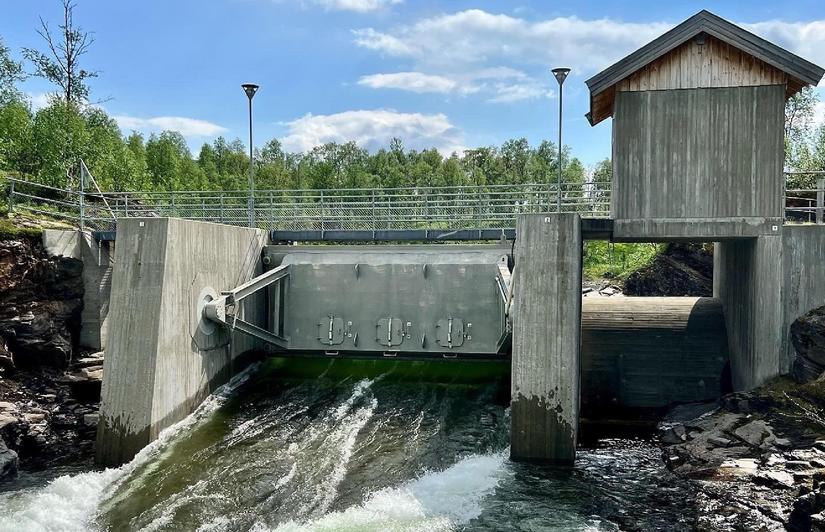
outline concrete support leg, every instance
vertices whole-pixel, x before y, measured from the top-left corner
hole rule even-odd
[[[783,258],[783,235],[776,235],[722,242],[715,245],[714,269],[714,294],[721,299],[726,321],[731,368],[732,383],[735,390],[747,390],[763,384],[767,380],[781,374],[787,369],[783,363]]]
[[[119,219],[109,315],[110,329],[104,367],[100,421],[98,426],[96,458],[100,465],[116,465],[129,460],[142,448],[157,437],[160,431],[190,414],[206,396],[230,377],[237,357],[259,346],[240,334],[231,339],[222,329],[200,317],[199,305],[209,293],[212,297],[261,273],[261,252],[266,235],[262,230],[167,218]],[[265,303],[259,295],[243,301],[242,318],[264,327]]]
[[[98,350],[105,348],[108,325],[108,315],[114,243],[108,242],[98,243],[89,232],[46,229],[43,233],[43,243],[45,251],[51,256],[59,256],[81,260],[83,264],[83,276],[84,292],[79,343],[82,347]]]
[[[577,214],[519,215],[515,253],[511,403],[511,459],[571,465],[575,458],[579,417],[580,389],[580,363],[582,247],[581,222]]]
[[[84,305],[81,317],[81,329],[79,341],[80,345],[87,348],[101,350],[105,349],[108,330],[108,317],[111,286],[111,278],[113,266],[113,242],[98,242],[88,233],[80,233],[80,254],[84,265],[83,269],[84,291]]]

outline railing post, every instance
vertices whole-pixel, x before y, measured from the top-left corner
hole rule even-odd
[[[324,197],[324,193],[322,189],[320,192],[320,210],[321,226],[320,224],[321,232],[321,236],[323,240],[325,225],[325,220]]]
[[[10,189],[8,197],[8,213],[9,217],[13,217],[14,203],[14,185],[15,185],[14,181],[10,181]]]
[[[79,227],[82,232],[85,228],[85,222],[84,218],[85,212],[85,166],[81,161],[80,168],[80,174],[79,197]]]
[[[482,219],[482,192],[481,185],[477,185],[477,190],[477,229],[481,229]]]
[[[129,210],[128,195],[126,196],[124,196],[124,203],[125,217],[129,218]]]
[[[372,228],[373,232],[377,230],[377,223],[375,213],[376,206],[375,199],[375,187],[371,191],[371,214]]]
[[[220,223],[224,223],[224,199],[223,192],[221,192],[219,196],[219,219]]]
[[[817,198],[816,221],[817,224],[821,224],[825,223],[825,178],[820,178],[818,181]]]
[[[269,195],[269,224],[268,229],[273,229],[274,225],[273,223],[274,221],[274,217],[273,210],[274,206],[273,199],[273,194],[270,190]]]

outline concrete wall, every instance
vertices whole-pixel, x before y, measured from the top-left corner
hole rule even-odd
[[[727,325],[733,384],[735,389],[747,389],[760,385],[770,378],[789,373],[795,354],[790,339],[790,325],[796,318],[814,308],[825,305],[825,225],[784,225],[779,235],[716,243],[714,258],[714,296],[722,300]]]
[[[790,340],[790,325],[800,316],[815,308],[825,305],[825,225],[786,225],[783,229],[783,240],[782,259],[784,268],[783,287],[783,308],[784,316],[782,328],[783,354],[780,364],[783,373],[789,372],[795,356],[794,348]]]
[[[265,239],[264,231],[208,223],[165,218],[119,219],[109,318],[110,322],[109,341],[106,351],[100,419],[96,450],[98,464],[115,465],[131,459],[137,451],[156,438],[161,430],[185,417],[212,391],[231,376],[238,356],[257,347],[256,343],[239,335],[230,343],[227,334],[202,320],[198,313],[198,303],[205,290],[221,291],[233,288],[261,272],[261,252]],[[244,319],[260,325],[265,323],[265,303],[259,296],[244,301]]]
[[[613,125],[613,173],[612,214],[622,232],[621,220],[638,221],[639,234],[618,234],[620,238],[644,237],[649,224],[724,218],[757,218],[781,220],[783,216],[782,191],[784,87],[780,85],[749,87],[709,88],[629,92],[617,92]],[[660,226],[652,236],[662,238],[668,236],[691,237],[694,225],[682,225],[682,235],[665,234]],[[720,233],[720,237],[738,236]]]
[[[580,217],[575,214],[537,214],[518,216],[515,254],[511,388],[511,457],[515,459],[547,462],[570,465],[575,459],[579,417],[581,313],[582,240]]]
[[[108,316],[111,279],[114,258],[113,249],[114,243],[110,242],[99,243],[88,233],[78,231],[52,230],[43,231],[43,243],[45,251],[52,256],[61,256],[83,260],[84,297],[79,342],[82,347],[98,350],[105,349],[108,328]]]
[[[765,236],[758,238],[716,243],[714,258],[714,295],[722,301],[728,333],[728,343],[731,362],[731,373],[734,389],[741,390],[753,388],[782,373],[782,324],[783,320],[782,301],[782,236]]]

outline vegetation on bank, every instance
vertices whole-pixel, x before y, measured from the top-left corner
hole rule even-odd
[[[42,233],[42,228],[36,227],[30,227],[18,225],[12,221],[4,217],[0,219],[0,240],[5,240],[23,237],[39,237]]]
[[[604,241],[586,241],[583,260],[583,274],[585,279],[592,280],[608,278],[614,278],[621,281],[625,280],[631,273],[651,263],[662,248],[662,244],[611,243]]]

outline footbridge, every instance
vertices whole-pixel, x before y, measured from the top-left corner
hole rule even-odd
[[[97,315],[108,327],[97,461],[114,465],[129,459],[168,426],[181,419],[253,354],[276,353],[284,356],[460,359],[511,366],[511,458],[570,465],[575,457],[580,417],[718,397],[726,386],[745,391],[789,371],[793,353],[788,327],[797,316],[825,303],[825,182],[822,175],[783,175],[784,102],[804,87],[818,85],[823,69],[704,10],[588,80],[591,125],[613,117],[612,179],[609,186],[596,182],[467,187],[304,191],[102,193],[81,174],[79,192],[66,191],[10,180],[12,208],[63,216],[79,225],[77,243],[100,275],[89,289],[109,305]],[[582,250],[586,239],[632,242],[714,242],[713,298],[627,298],[596,302],[582,297]],[[46,234],[47,248],[71,249],[64,236]],[[111,272],[110,294],[104,294],[107,271]]]

